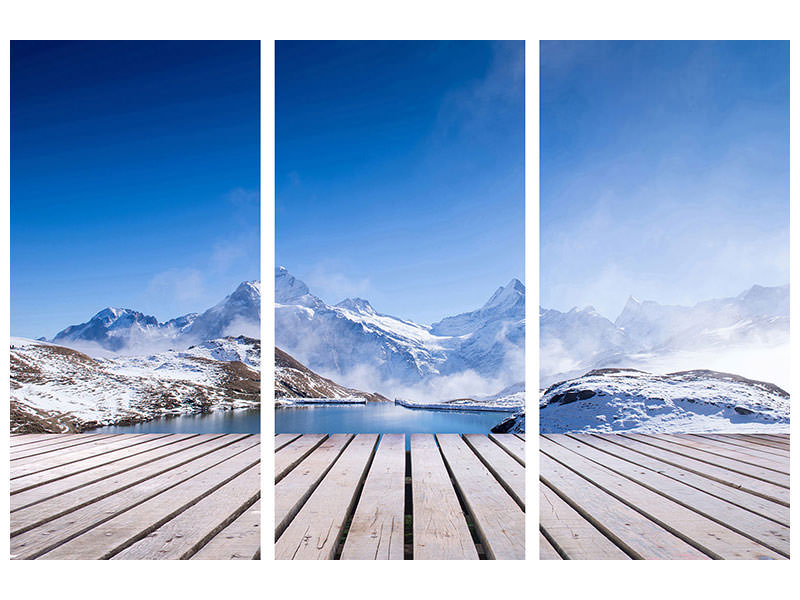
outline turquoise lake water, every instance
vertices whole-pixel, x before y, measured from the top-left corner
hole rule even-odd
[[[411,409],[390,403],[370,403],[355,405],[307,405],[275,408],[275,433],[481,433],[488,433],[492,427],[500,422],[510,414],[505,412],[450,411]]]
[[[370,403],[354,405],[309,405],[275,408],[275,433],[486,433],[511,413],[504,412],[456,411],[444,411],[406,408],[392,403]],[[244,409],[162,418],[139,424],[100,427],[91,433],[258,433],[260,429],[260,409]]]
[[[260,433],[260,409],[240,409],[238,410],[218,411],[202,414],[197,414],[160,418],[138,424],[102,427],[91,431],[91,433]]]

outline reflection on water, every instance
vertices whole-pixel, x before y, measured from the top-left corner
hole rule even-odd
[[[260,433],[260,409],[238,409],[236,410],[223,410],[207,413],[158,418],[147,422],[130,425],[106,426],[91,431],[91,433]]]
[[[488,433],[492,427],[504,419],[510,413],[469,411],[447,411],[411,409],[387,402],[352,405],[309,405],[275,408],[275,433],[476,433]]]

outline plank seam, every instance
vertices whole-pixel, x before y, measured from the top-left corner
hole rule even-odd
[[[517,497],[510,485],[501,478],[498,472],[478,450],[471,442],[468,437],[462,436],[463,439],[467,446],[493,476],[498,483],[508,494],[521,509],[525,513],[525,507],[523,502],[519,499]]]
[[[631,459],[612,453],[607,450],[600,447],[588,444],[593,448],[599,451],[605,452],[613,457],[630,463],[639,468],[647,469],[693,489],[698,490],[718,499],[783,526],[789,526],[788,524],[733,501],[722,497],[713,492],[656,469],[636,462]],[[668,463],[657,458],[649,456],[629,447],[619,444],[612,439],[608,438],[599,438],[595,435],[590,436],[602,440],[626,450],[637,453],[646,458],[660,462],[688,472],[692,473],[689,469]],[[731,489],[740,491],[756,497],[760,497],[743,488],[739,488],[728,485]],[[566,434],[572,439],[578,441],[582,441],[573,434]],[[768,500],[776,504],[776,502]]]
[[[223,445],[215,447],[199,455],[187,459],[182,462],[142,478],[128,485],[115,489],[86,501],[79,505],[68,508],[59,513],[50,515],[43,517],[37,522],[16,530],[12,530],[11,537],[19,535],[39,526],[97,502],[154,478],[186,465],[227,447],[246,438],[248,436],[237,437]],[[189,450],[198,446],[209,443],[228,434],[222,434],[219,436],[198,443],[183,450]],[[167,458],[180,453],[180,450],[162,458]],[[137,468],[149,463],[144,463],[134,467]],[[31,506],[37,503],[32,503]]]
[[[105,479],[123,474],[129,471],[146,465],[161,459],[168,458],[180,452],[180,450],[160,457],[156,457],[132,466],[86,482],[50,495],[38,499],[21,506],[11,509],[11,513],[27,508],[34,505],[74,491],[99,482]],[[140,452],[125,458],[132,458],[140,454],[165,448],[171,445],[194,438],[201,434],[196,434],[187,438],[174,440],[146,451]],[[187,450],[206,442],[202,441],[183,449]],[[78,472],[67,476],[66,478],[82,473]],[[52,480],[47,483],[53,483],[60,480]],[[32,487],[27,490],[36,488]]]
[[[540,481],[549,489],[577,512],[583,518],[593,526],[613,544],[632,559],[641,561],[643,557],[627,544],[612,531],[603,525],[582,507],[569,497],[566,493],[561,491],[554,482],[549,481],[544,475],[540,475]],[[587,480],[590,485],[599,489],[605,492],[602,488]],[[558,461],[555,462],[571,471],[573,471]]]
[[[690,449],[719,457],[728,460],[736,460],[750,466],[768,470],[784,475],[788,475],[789,473],[770,467],[765,466],[757,463],[751,462],[752,459],[758,459],[758,457],[742,453],[742,459],[735,459],[708,448],[693,446],[687,443],[682,442],[683,438],[677,438],[669,437],[664,441],[669,441]],[[766,458],[762,460],[772,460]],[[724,448],[718,449],[724,451]]]
[[[643,487],[697,514],[718,524],[719,525],[744,537],[789,559],[789,554],[785,552],[765,541],[757,538],[718,518],[708,514],[697,508],[669,495],[665,492],[653,487],[646,483],[635,479],[611,467],[562,445],[558,441],[550,439],[551,441],[576,454],[581,457],[610,471],[616,475]],[[640,512],[643,512],[638,507],[630,506]],[[553,456],[548,454],[552,459],[557,460]],[[666,527],[666,524],[661,524],[662,527]],[[650,519],[655,521],[654,516]],[[651,471],[653,470],[645,467],[640,468],[646,468]]]
[[[260,499],[261,495],[259,490],[254,496],[250,498],[210,532],[183,554],[179,560],[185,560],[189,559],[207,544],[222,531],[242,515]]]
[[[782,451],[774,452],[770,452],[771,449],[767,449],[767,447],[762,447],[766,449],[761,451],[761,448],[755,448],[744,441],[737,438],[727,438],[721,439],[709,437],[716,434],[696,434],[698,437],[713,443],[722,444],[733,449],[754,450],[759,452],[763,452],[771,456],[783,458],[788,458],[787,453]]]
[[[94,455],[70,461],[28,473],[10,477],[10,481],[42,473],[59,468],[64,467],[102,456],[103,452]],[[80,473],[109,464],[113,463],[128,457],[121,457],[98,465],[73,472],[67,475],[61,476],[42,482],[15,490],[11,492],[13,494],[54,481],[62,479],[65,477]],[[148,442],[151,440],[145,439],[136,443],[118,448],[114,451],[132,448]],[[162,436],[158,436],[156,439],[167,437],[174,434],[167,434]],[[133,456],[141,453],[141,451],[132,455]],[[108,451],[109,455],[113,451]]]
[[[333,560],[340,560],[344,545],[345,540],[349,532],[356,509],[359,502],[369,473],[372,467],[379,446],[383,436],[378,434],[367,464],[357,485],[356,492],[348,508],[342,528],[333,553]]]
[[[35,559],[41,556],[91,530],[116,517],[137,507],[147,501],[169,491],[175,487],[237,456],[258,445],[259,441],[255,443],[198,472],[193,474],[154,494],[142,498],[133,504],[105,517],[94,523],[63,539],[60,539],[47,547],[32,554],[28,559]]]
[[[700,543],[646,512],[641,508],[618,495],[606,487],[591,480],[581,473],[550,454],[545,450],[541,450],[541,452],[562,466],[619,501],[643,516],[663,529],[682,540],[696,549],[710,557],[717,560],[723,559],[712,550],[705,547]],[[579,456],[581,456],[570,449],[562,446],[554,440],[549,440],[552,442]],[[556,490],[545,479],[545,483],[554,491]],[[562,499],[566,500],[562,495]]]
[[[748,473],[736,470],[728,466],[716,464],[710,461],[694,455],[669,449],[667,451],[677,455],[692,459],[732,473],[745,476],[754,479],[785,489],[789,489],[789,487],[761,477]],[[621,433],[620,435],[628,439],[632,439],[663,450],[665,449],[642,438],[633,438],[628,435]],[[719,480],[722,484],[726,482]],[[646,437],[656,439],[651,436]],[[702,475],[702,473],[697,473]]]
[[[304,493],[295,509],[290,512],[284,520],[285,524],[281,524],[275,529],[274,542],[277,542],[280,537],[299,513],[330,471],[340,458],[346,449],[355,439],[355,435],[351,434],[345,434],[351,436],[342,446],[332,461],[319,476],[317,481],[311,485],[309,489]]]
[[[462,491],[446,458],[436,435],[432,436],[442,459],[455,494],[466,522],[474,545],[478,554],[479,560],[492,559],[491,550],[483,532],[474,516],[471,512]]]
[[[106,560],[124,550],[145,537],[213,493],[247,471],[260,463],[260,457],[253,462],[211,488],[203,492],[198,496],[143,530],[115,548],[105,553],[100,560]]]

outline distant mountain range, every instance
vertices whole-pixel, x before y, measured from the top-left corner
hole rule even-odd
[[[275,294],[276,344],[314,371],[356,388],[378,389],[385,394],[391,394],[393,385],[411,385],[437,377],[468,372],[503,383],[499,387],[524,380],[525,286],[516,279],[499,288],[480,309],[445,318],[429,326],[377,312],[366,299],[349,298],[330,306],[311,293],[307,285],[294,277],[282,266],[275,271]]]
[[[544,386],[582,374],[591,369],[617,366],[646,368],[655,363],[668,363],[671,357],[689,353],[695,356],[705,352],[720,358],[727,351],[777,347],[788,344],[789,328],[789,286],[766,287],[756,285],[734,297],[704,301],[690,307],[663,305],[630,297],[620,315],[613,322],[598,313],[593,307],[575,308],[567,312],[540,308],[540,385]],[[707,368],[702,364],[694,364],[691,368]]]
[[[244,335],[259,339],[260,309],[261,294],[259,281],[247,281],[240,284],[235,291],[213,307],[200,314],[190,313],[162,323],[152,316],[127,308],[105,308],[84,323],[67,327],[55,335],[51,342],[84,350],[93,345],[112,352],[148,351],[152,349],[164,349],[168,347],[183,348],[209,340],[223,337]]]

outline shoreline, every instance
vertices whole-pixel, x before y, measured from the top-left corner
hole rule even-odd
[[[159,419],[170,419],[211,414],[217,412],[226,412],[244,410],[261,410],[261,401],[236,400],[229,405],[218,404],[207,407],[184,407],[173,409],[167,409],[153,413],[142,413],[131,415],[121,415],[100,421],[94,420],[83,421],[69,413],[62,413],[38,415],[34,419],[29,411],[25,411],[25,415],[29,418],[28,422],[10,430],[11,434],[32,433],[50,433],[54,434],[65,433],[91,433],[105,427],[121,427],[139,425]]]

